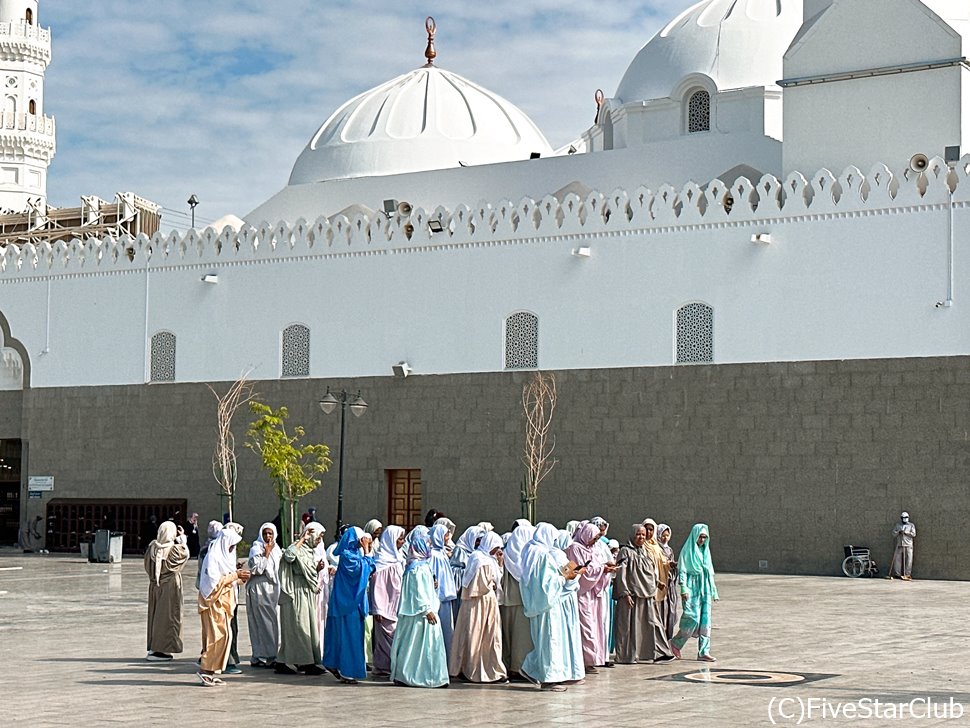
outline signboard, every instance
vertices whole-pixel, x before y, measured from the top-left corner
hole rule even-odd
[[[52,491],[54,488],[54,476],[28,476],[28,491]]]
[[[28,490],[28,499],[42,499],[43,491],[32,490]]]

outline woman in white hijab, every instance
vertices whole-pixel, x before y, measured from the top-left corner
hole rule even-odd
[[[455,619],[457,622],[457,616],[460,608],[460,595],[464,573],[468,560],[476,549],[485,532],[480,526],[470,526],[463,533],[454,546],[450,560],[451,567],[454,578],[456,592],[459,596],[452,601]]]
[[[181,574],[189,555],[185,536],[181,528],[171,521],[165,521],[158,529],[157,538],[148,545],[144,560],[145,569],[149,577],[147,648],[147,661],[171,661],[174,654],[183,652],[181,608],[183,596]]]
[[[260,527],[259,535],[250,548],[248,564],[252,575],[246,587],[247,597],[246,609],[252,653],[251,667],[273,667],[277,656],[280,634],[278,601],[280,593],[279,568],[282,551],[277,542],[277,531],[274,524],[267,522]]]
[[[203,650],[200,662],[201,668],[197,675],[204,686],[215,686],[225,684],[215,674],[224,670],[228,662],[232,639],[230,622],[237,603],[237,584],[247,582],[251,574],[248,569],[237,569],[236,564],[236,546],[242,539],[242,526],[229,522],[210,544],[200,570],[198,606],[202,624]]]

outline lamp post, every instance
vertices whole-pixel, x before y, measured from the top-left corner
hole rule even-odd
[[[199,202],[198,197],[194,194],[192,194],[186,203],[190,206],[191,212],[191,225],[192,229],[195,229],[195,209]]]
[[[320,410],[329,415],[340,404],[340,430],[338,464],[338,494],[337,517],[337,530],[338,534],[343,522],[343,488],[344,456],[345,424],[345,415],[348,404],[351,411],[356,418],[362,416],[368,406],[361,396],[360,391],[354,396],[349,394],[344,390],[339,393],[339,397],[334,395],[328,386],[327,392],[319,402]]]

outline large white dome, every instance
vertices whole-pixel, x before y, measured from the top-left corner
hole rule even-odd
[[[783,55],[801,26],[803,18],[802,0],[703,0],[684,11],[665,27],[639,51],[620,82],[615,96],[623,103],[670,97],[687,76],[698,73],[709,76],[720,90],[754,86],[772,85],[783,78]]]
[[[324,123],[297,160],[289,180],[290,185],[336,179],[386,175],[491,163],[529,159],[531,153],[550,154],[551,149],[546,139],[529,117],[510,102],[456,74],[431,66],[425,66],[389,81],[346,102]]]

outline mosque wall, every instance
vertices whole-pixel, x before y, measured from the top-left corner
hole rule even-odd
[[[20,438],[22,431],[23,395],[21,391],[0,391],[0,439],[15,439]]]
[[[622,368],[556,371],[559,399],[554,422],[558,464],[540,490],[539,517],[556,523],[601,514],[613,524],[612,534],[623,540],[630,522],[648,516],[672,524],[678,544],[695,520],[711,525],[716,566],[723,571],[817,574],[837,574],[844,544],[867,545],[883,567],[889,558],[891,526],[901,510],[909,510],[918,526],[917,578],[970,579],[964,532],[970,512],[966,475],[970,460],[970,358],[961,357]],[[327,387],[361,392],[369,407],[363,418],[348,418],[345,467],[345,519],[354,522],[387,515],[387,469],[419,468],[424,482],[423,508],[440,508],[461,525],[485,519],[504,530],[518,514],[523,432],[520,397],[528,371],[473,374],[256,382],[265,402],[290,408],[291,423],[305,425],[308,439],[338,447],[339,414],[323,415],[316,403]],[[30,445],[30,473],[55,476],[56,490],[40,500],[22,500],[25,520],[42,513],[48,498],[188,498],[188,507],[208,519],[223,512],[209,464],[214,433],[214,397],[203,384],[153,385],[32,389],[24,403],[24,434]],[[254,454],[239,448],[238,518],[250,528],[272,517],[276,500]],[[337,481],[335,464],[321,490],[302,501],[318,507],[321,521],[334,528]],[[0,428],[7,416],[10,393],[0,393]],[[240,413],[235,430],[241,444],[248,414]]]
[[[808,181],[795,173],[784,183],[769,176],[754,185],[742,178],[730,190],[720,183],[591,195],[427,211],[416,207],[408,217],[360,216],[302,223],[187,235],[6,249],[0,257],[0,310],[32,358],[31,385],[44,388],[135,384],[150,381],[152,338],[163,331],[175,335],[174,382],[232,380],[246,370],[260,380],[281,377],[281,332],[295,322],[309,329],[309,377],[389,376],[393,365],[406,360],[418,375],[497,371],[505,368],[505,320],[510,314],[525,310],[539,317],[539,367],[557,369],[668,365],[675,361],[675,315],[679,307],[699,300],[714,309],[714,363],[970,354],[970,328],[959,285],[970,277],[970,259],[962,253],[970,223],[970,155],[956,167],[953,203],[944,179],[951,171],[938,159],[923,177],[894,176],[883,166],[865,176],[851,167],[837,179],[824,170]],[[955,305],[942,307],[949,294],[950,206],[953,210]],[[445,232],[432,233],[427,224],[432,216],[441,220]],[[570,254],[579,246],[590,247],[588,259]],[[758,234],[770,236],[770,243],[752,243]]]

